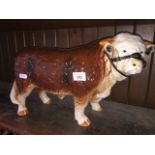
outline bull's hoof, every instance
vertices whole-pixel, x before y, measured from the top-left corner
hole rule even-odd
[[[24,116],[28,115],[28,109],[24,109],[26,110],[18,111],[17,114],[19,116]]]
[[[45,103],[43,104],[52,104],[52,100],[50,99]]]
[[[80,126],[84,127],[88,127],[91,123],[92,122],[88,119],[84,121],[79,124]]]
[[[96,109],[92,109],[96,112],[103,112],[104,109],[101,107],[100,107]]]

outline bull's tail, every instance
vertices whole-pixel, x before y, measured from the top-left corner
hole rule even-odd
[[[17,97],[19,92],[16,81],[14,81],[13,84],[10,94],[10,98],[12,103],[17,104],[18,104],[17,101]]]

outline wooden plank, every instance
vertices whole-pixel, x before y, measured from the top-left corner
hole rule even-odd
[[[13,81],[14,77],[14,62],[15,58],[14,60],[16,54],[16,50],[14,36],[14,32],[8,32],[7,35],[8,53],[9,63],[10,61],[9,66],[10,80]]]
[[[0,76],[1,74],[0,79],[1,80],[3,81],[4,79],[5,70],[4,65],[5,60],[4,59],[2,47],[1,38],[0,41]],[[1,37],[1,32],[0,35]]]
[[[151,70],[150,74],[151,72],[150,77],[150,81],[148,89],[147,103],[147,107],[151,108],[155,108],[155,54],[152,54],[152,60],[151,58],[152,61]]]
[[[14,39],[15,49],[15,53],[19,52],[18,51],[17,42],[17,38],[16,31],[14,31]]]
[[[16,43],[17,53],[21,51],[19,50],[22,50],[24,47],[24,43],[25,45],[23,35],[23,31],[18,31],[15,33],[16,39]]]
[[[142,73],[132,76],[130,84],[129,99],[129,104],[135,105],[138,106],[147,106],[146,104],[147,92],[149,77],[150,64],[151,56],[147,56],[149,57],[146,57],[147,65],[147,67],[145,67]],[[144,39],[152,41],[154,36],[154,24],[149,24],[151,25],[137,25],[136,28],[136,33],[142,36]]]
[[[0,43],[1,41],[1,46],[3,63],[2,67],[4,67],[3,78],[4,81],[10,81],[10,76],[9,72],[10,68],[10,63],[9,59],[8,46],[6,32],[1,32]]]
[[[57,29],[56,32],[56,47],[65,48],[69,48],[69,30],[67,29]]]
[[[87,43],[97,39],[98,37],[98,28],[96,27],[93,27],[89,28],[83,28],[83,43]]]
[[[129,90],[130,79],[131,78],[127,79],[121,82],[119,82],[112,88],[112,92],[111,97],[112,95],[112,100],[115,101],[127,104],[128,102],[128,92],[129,94],[128,90]],[[116,27],[116,33],[125,32],[130,32],[132,33],[134,29],[134,26],[132,25],[127,25],[121,26],[123,25],[119,26],[121,25],[117,26]]]
[[[9,130],[18,134],[35,134],[35,135],[39,134],[43,135],[47,134],[62,135],[99,135],[103,134],[109,135],[116,134],[114,135],[125,134],[123,135],[132,134],[130,135],[137,134],[155,134],[155,119],[155,110],[138,107],[133,106],[129,105],[121,104],[115,102],[103,101],[100,103],[105,107],[105,112],[98,113],[94,113],[90,107],[86,108],[86,112],[92,123],[89,127],[85,128],[80,127],[77,123],[74,118],[74,110],[73,101],[71,96],[66,96],[64,100],[60,100],[54,96],[50,96],[54,104],[50,105],[46,105],[42,103],[39,98],[35,99],[29,98],[27,104],[29,112],[28,116],[22,117],[17,116],[17,105],[11,104],[9,103],[9,99],[4,99],[0,101],[0,124],[1,128],[9,129]]]
[[[45,46],[48,47],[55,47],[56,45],[56,30],[48,30],[46,31],[45,32]]]
[[[82,29],[80,28],[76,28],[72,29],[69,29],[69,38],[70,42],[69,46],[72,47],[77,46],[82,44]]]
[[[34,40],[34,36],[33,31],[26,31],[24,32],[25,34],[25,45],[26,47],[33,46],[35,45]]]
[[[4,51],[7,53],[8,62],[6,63],[8,63],[8,67],[9,67],[7,71],[9,75],[8,80],[8,81],[12,81],[10,80],[14,78],[13,77],[12,73],[14,73],[10,70],[13,70],[11,62],[11,48],[9,42],[9,35],[8,37],[9,33],[6,33],[5,37],[6,35],[6,49],[8,50]]]
[[[42,38],[44,38],[43,35],[44,35],[43,32],[44,31],[35,31],[34,34],[34,38],[35,46],[39,46],[40,47],[44,46],[44,39]]]
[[[127,32],[133,33],[134,29],[134,25],[117,25],[116,28],[116,33]]]
[[[56,28],[70,28],[85,27],[96,26],[96,25],[100,26],[104,25],[108,26],[113,25],[117,22],[118,23],[121,25],[124,25],[132,23],[136,21],[136,22],[143,23],[153,23],[154,21],[154,19],[116,19],[50,19],[52,20],[46,19],[16,19],[12,20],[8,19],[1,19],[0,22],[0,29],[3,30],[45,30]],[[103,8],[102,12],[104,10],[104,6]],[[107,14],[110,12],[106,12]],[[105,12],[102,13],[105,14]]]
[[[103,38],[111,36],[115,35],[114,34],[115,27],[113,26],[101,26],[103,27],[98,27],[98,38]]]
[[[149,84],[148,87],[148,91],[147,94],[148,92],[146,103],[147,103],[147,107],[151,108],[155,108],[155,55],[154,52],[151,56],[150,72],[149,77],[149,82],[148,80]],[[154,44],[155,42],[155,32],[154,33]],[[155,29],[153,30],[155,31]]]

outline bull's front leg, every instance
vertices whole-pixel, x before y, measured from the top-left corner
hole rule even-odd
[[[89,126],[91,122],[87,116],[86,116],[84,112],[85,112],[85,108],[86,108],[88,104],[88,100],[87,97],[74,97],[75,110],[74,112],[75,116],[75,120],[77,121],[79,125],[85,127]]]
[[[93,110],[99,112],[103,111],[103,109],[99,103],[102,99],[108,97],[110,95],[111,89],[107,89],[106,91],[95,94],[90,102],[92,109]]]
[[[103,98],[97,98],[95,99],[90,102],[92,109],[93,110],[99,112],[103,111],[103,109],[99,103],[102,99]]]

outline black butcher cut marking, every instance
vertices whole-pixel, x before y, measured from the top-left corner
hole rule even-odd
[[[27,73],[28,77],[32,77],[33,75],[33,73],[35,65],[34,60],[31,58],[29,58],[27,62]]]
[[[73,60],[70,56],[68,59],[67,58],[64,64],[64,71],[63,78],[62,82],[64,86],[68,86],[70,83],[70,79],[73,67]]]

